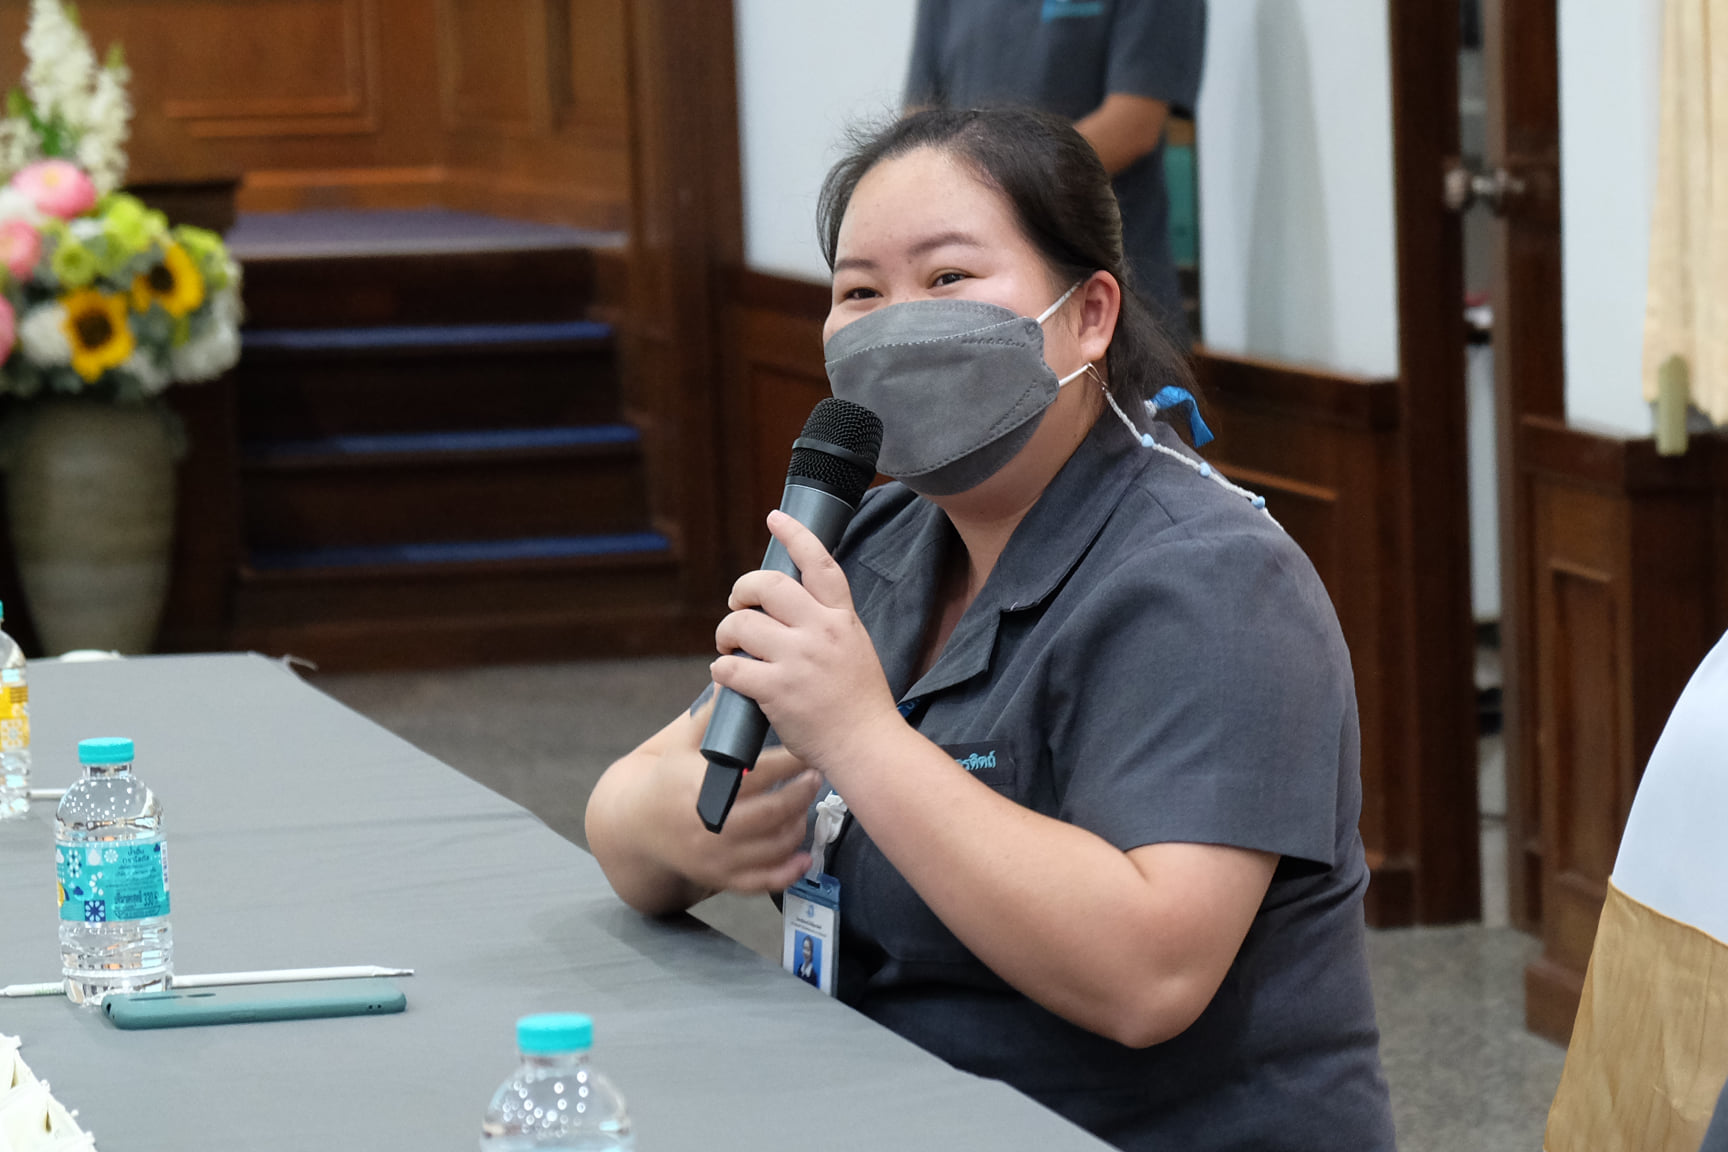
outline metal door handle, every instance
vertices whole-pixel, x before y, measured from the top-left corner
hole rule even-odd
[[[1503,216],[1527,190],[1527,183],[1504,168],[1496,168],[1490,173],[1475,172],[1461,163],[1456,163],[1446,171],[1444,179],[1444,200],[1449,210],[1460,213],[1467,211],[1474,203],[1481,203],[1496,215]]]

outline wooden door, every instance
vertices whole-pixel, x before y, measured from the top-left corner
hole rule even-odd
[[[1483,13],[1488,109],[1488,175],[1505,172],[1508,192],[1496,213],[1496,277],[1493,291],[1502,578],[1501,633],[1508,807],[1507,836],[1511,918],[1522,929],[1536,931],[1542,919],[1540,796],[1535,770],[1537,730],[1534,691],[1535,628],[1533,574],[1534,521],[1530,483],[1519,446],[1526,416],[1564,420],[1559,139],[1558,4],[1553,0],[1485,0]]]

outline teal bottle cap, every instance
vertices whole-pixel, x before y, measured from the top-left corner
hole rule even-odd
[[[79,760],[82,765],[106,765],[130,763],[134,760],[134,741],[127,738],[93,738],[80,741],[78,746]]]
[[[592,1046],[592,1020],[587,1015],[568,1013],[530,1015],[520,1018],[517,1023],[517,1038],[519,1050],[525,1054],[550,1055],[586,1051]]]

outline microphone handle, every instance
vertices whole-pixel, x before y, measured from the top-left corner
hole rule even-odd
[[[744,773],[754,765],[765,740],[770,723],[754,700],[728,688],[718,688],[713,711],[700,748],[709,763],[696,808],[706,829],[719,833],[735,799]],[[837,546],[856,508],[823,489],[795,481],[787,482],[779,508],[817,536],[829,553]],[[760,568],[780,572],[801,581],[801,574],[779,540],[772,539]]]

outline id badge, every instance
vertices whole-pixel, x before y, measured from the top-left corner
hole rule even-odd
[[[822,873],[816,879],[802,878],[785,890],[783,901],[783,967],[794,975],[831,996],[835,993],[837,962],[840,884],[835,878]]]

